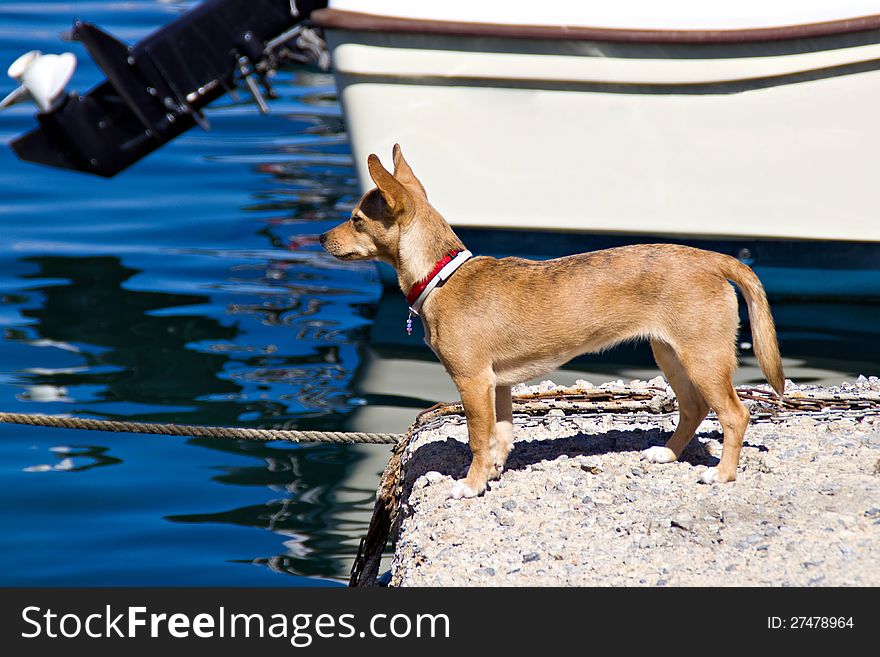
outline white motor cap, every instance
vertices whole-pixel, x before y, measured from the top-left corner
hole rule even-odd
[[[0,102],[0,110],[31,97],[42,112],[48,110],[52,104],[64,91],[75,70],[77,62],[76,57],[73,53],[53,54],[44,55],[39,50],[33,50],[17,58],[10,66],[7,72],[10,77],[20,83],[20,87],[11,93]]]

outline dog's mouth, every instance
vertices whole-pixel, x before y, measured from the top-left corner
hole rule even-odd
[[[347,252],[340,254],[333,254],[337,259],[345,261],[349,261],[365,259],[364,257],[359,254],[355,252]]]

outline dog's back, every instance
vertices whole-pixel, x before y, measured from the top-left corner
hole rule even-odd
[[[519,352],[527,341],[533,356],[555,353],[557,365],[581,353],[600,351],[627,340],[654,338],[675,346],[710,337],[734,346],[738,324],[737,300],[728,279],[740,286],[749,305],[757,357],[772,386],[781,393],[783,377],[773,322],[762,286],[750,268],[728,256],[680,245],[649,244],[628,246],[541,261],[512,258],[475,258],[442,289],[431,302],[440,320],[449,311],[479,319],[483,337],[476,343],[468,336],[465,350],[480,349],[482,339],[492,343],[486,347],[493,353]],[[444,338],[456,341],[455,322],[445,322]],[[470,336],[470,327],[463,327],[463,332]]]

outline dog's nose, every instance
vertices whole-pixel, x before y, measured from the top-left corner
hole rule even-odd
[[[324,246],[326,242],[327,237],[327,233],[324,233],[319,236],[319,241],[322,246]]]

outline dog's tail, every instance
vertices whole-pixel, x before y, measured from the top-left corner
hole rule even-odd
[[[748,306],[755,354],[761,369],[773,389],[782,397],[785,383],[783,370],[774,323],[763,286],[753,270],[738,260],[726,255],[721,261],[721,273],[729,280],[733,281],[742,291]]]

